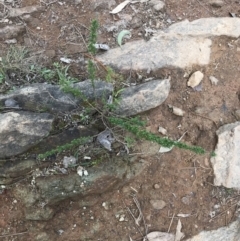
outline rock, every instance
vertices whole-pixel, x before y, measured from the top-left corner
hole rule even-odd
[[[43,221],[48,220],[52,218],[54,214],[54,210],[51,208],[47,206],[42,207],[38,208],[37,208],[33,206],[31,207],[27,207],[25,213],[25,217],[27,220],[40,221],[40,220]]]
[[[154,10],[158,11],[162,11],[165,10],[165,3],[163,1],[157,0],[150,0],[149,4],[153,6]]]
[[[55,149],[59,146],[65,145],[69,143],[75,139],[83,137],[89,137],[89,138],[89,142],[92,142],[92,138],[90,138],[91,137],[95,136],[99,133],[98,132],[95,128],[91,126],[88,127],[80,125],[79,126],[72,128],[64,130],[60,133],[46,137],[36,146],[36,151],[34,148],[34,153],[39,154]]]
[[[161,133],[163,135],[167,135],[167,130],[164,128],[160,126],[159,125],[158,132]]]
[[[212,76],[209,77],[209,78],[211,82],[212,85],[217,85],[219,81],[216,77]]]
[[[211,0],[210,3],[210,5],[214,7],[219,8],[225,5],[225,2],[222,0]]]
[[[34,240],[35,241],[50,241],[53,239],[50,239],[49,235],[47,233],[43,232],[42,232],[38,234]]]
[[[137,86],[132,86],[125,89],[121,92],[120,97],[119,103],[116,108],[115,113],[124,116],[130,116],[138,114],[156,107],[163,103],[166,99],[168,96],[170,88],[170,83],[169,79],[164,79],[166,80],[154,80],[150,82],[144,83]]]
[[[166,203],[162,200],[150,200],[150,202],[153,208],[159,210],[163,209],[166,205]]]
[[[127,43],[121,48],[110,49],[109,51],[102,55],[97,58],[101,61],[106,65],[109,65],[115,68],[123,70],[129,70],[131,69],[136,71],[145,70],[157,70],[164,67],[176,67],[183,68],[188,67],[194,65],[207,65],[210,60],[210,54],[211,50],[210,48],[212,41],[208,39],[200,38],[190,38],[189,36],[171,35],[167,35],[160,32],[148,41],[142,40],[134,41]],[[186,51],[187,48],[190,51]]]
[[[89,2],[88,0],[88,4],[92,7],[91,8],[96,11],[110,9],[111,7],[116,5],[116,1],[114,0],[90,0]]]
[[[136,162],[129,166],[128,163],[116,158],[116,160],[112,160],[109,162],[105,162],[95,167],[92,167],[89,171],[89,175],[80,177],[78,174],[64,175],[56,175],[35,177],[35,188],[25,184],[20,184],[14,188],[13,193],[17,200],[19,200],[25,205],[26,209],[25,211],[27,219],[36,220],[46,220],[51,218],[53,214],[52,211],[52,207],[56,207],[59,202],[70,198],[74,200],[78,200],[90,195],[101,195],[105,192],[119,189],[133,178],[138,175],[147,167],[147,163],[142,163]]]
[[[28,160],[15,160],[14,162],[2,161],[0,163],[1,163],[0,170],[0,185],[5,184],[11,184],[15,180],[19,180],[20,177],[24,178],[24,174],[25,175],[34,169],[38,164],[36,161],[37,160],[30,159],[26,159]]]
[[[239,109],[235,111],[235,115],[238,119],[239,121],[240,119],[240,109]]]
[[[75,0],[74,2],[76,5],[82,3],[82,0]]]
[[[41,11],[44,11],[45,8],[41,6],[37,5],[31,5],[33,6],[28,6],[20,8],[11,8],[8,14],[8,17],[11,18],[19,17],[25,14],[28,14]]]
[[[168,33],[177,34],[186,36],[187,35],[196,37],[197,36],[208,37],[221,36],[225,36],[237,38],[240,36],[240,18],[234,18],[227,17],[223,18],[204,18],[195,20],[191,22],[187,20],[171,25],[166,31]]]
[[[21,25],[11,25],[0,29],[0,40],[3,40],[16,38],[16,37],[24,32],[25,32],[25,26]]]
[[[145,241],[176,241],[175,236],[175,235],[168,233],[161,232],[157,231],[153,231],[155,232],[152,232],[146,235],[146,237],[142,240]]]
[[[53,120],[54,120],[52,115],[45,113],[33,113],[23,111],[25,112],[8,112],[0,115],[0,158],[8,157],[23,153],[24,152],[38,143],[45,137],[48,135],[52,127]]]
[[[231,124],[227,124],[219,128],[217,132],[218,138],[218,142],[215,151],[216,156],[211,158],[211,161],[213,168],[215,176],[214,181],[214,185],[219,186],[223,185],[228,188],[233,188],[240,189],[240,160],[239,156],[240,144],[240,122],[236,122]]]
[[[230,225],[226,227],[222,227],[216,230],[208,231],[203,231],[201,232],[197,235],[191,238],[186,240],[187,241],[217,241],[215,240],[222,241],[235,241],[239,240],[240,234],[240,217],[238,217],[238,219],[234,222],[230,224]]]
[[[187,85],[193,88],[194,88],[200,84],[204,76],[202,72],[201,71],[197,71],[193,73],[190,77],[188,81]]]
[[[5,102],[8,99],[14,99],[22,109],[36,112],[37,111],[55,113],[69,111],[73,110],[84,102],[83,98],[79,97],[75,97],[71,94],[68,94],[62,91],[60,86],[48,84],[35,84],[13,91],[12,93],[5,95],[0,95],[0,103],[3,107]],[[73,85],[73,87],[81,91],[82,95],[90,101],[95,99],[108,99],[108,96],[112,93],[113,89],[113,85],[99,80],[94,81],[95,85],[95,89],[94,89],[90,80],[85,80],[87,81],[80,82]]]
[[[154,189],[159,189],[160,187],[160,185],[158,184],[154,184]]]

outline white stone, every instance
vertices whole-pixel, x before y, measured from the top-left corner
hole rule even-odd
[[[165,3],[163,1],[157,0],[150,0],[149,4],[153,6],[154,10],[159,11],[164,10],[165,6]]]
[[[204,76],[204,75],[201,71],[197,71],[193,73],[190,77],[188,81],[187,85],[193,88],[199,85],[201,82]]]
[[[219,81],[216,77],[212,76],[209,77],[209,78],[211,82],[212,85],[217,85]]]
[[[172,34],[159,33],[148,41],[142,40],[133,41],[124,45],[120,48],[111,49],[104,54],[97,58],[106,65],[109,65],[122,70],[130,70],[130,69],[138,71],[141,70],[156,70],[160,68],[167,67],[171,67],[184,68],[195,65],[207,65],[210,60],[211,47],[212,41],[209,39],[199,37],[195,38],[192,38],[188,36],[183,36]]]
[[[163,209],[166,205],[166,204],[167,203],[162,200],[150,200],[150,202],[153,208],[159,210]]]
[[[187,36],[185,35],[194,36],[212,37],[217,36],[225,36],[238,38],[240,35],[240,18],[234,18],[226,17],[224,18],[204,18],[195,20],[191,22],[187,20],[171,25],[166,31],[168,33],[172,33]]]
[[[214,185],[219,186],[223,185],[228,188],[233,188],[240,189],[240,122],[236,122],[234,123],[225,125],[219,128],[217,132],[218,138],[218,143],[216,147],[215,152],[216,156],[212,157],[211,160],[215,176]]]
[[[229,225],[230,226],[220,228],[216,230],[208,231],[204,231],[195,236],[191,238],[186,240],[187,241],[239,241],[240,239],[240,216],[236,221]]]

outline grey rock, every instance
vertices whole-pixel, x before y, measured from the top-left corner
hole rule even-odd
[[[109,9],[113,6],[116,5],[116,1],[114,0],[91,0],[87,2],[89,3],[88,4],[93,8],[91,9],[98,10],[102,10]]]
[[[212,37],[217,36],[225,36],[238,38],[240,35],[240,18],[234,18],[226,17],[224,18],[204,18],[195,20],[191,22],[187,20],[171,25],[166,31],[168,33],[177,34],[187,36],[185,35],[194,36]]]
[[[147,167],[147,163],[134,163],[130,166],[125,162],[118,159],[106,162],[96,167],[92,167],[89,171],[89,175],[80,177],[78,174],[46,176],[38,177],[36,179],[35,189],[24,184],[16,186],[13,191],[14,195],[25,205],[26,209],[25,211],[27,219],[36,220],[46,220],[51,218],[53,214],[52,207],[56,207],[59,202],[70,198],[74,200],[79,200],[87,196],[102,194],[105,192],[118,189],[124,185],[137,175],[138,175]]]
[[[70,111],[78,107],[84,102],[83,98],[79,97],[75,97],[71,94],[68,94],[62,91],[60,86],[48,84],[35,84],[22,88],[15,91],[10,94],[4,95],[0,95],[0,103],[3,107],[5,105],[5,101],[9,99],[13,99],[17,102],[19,107],[25,110],[35,111],[41,111],[53,113],[61,112]],[[112,93],[113,89],[113,85],[99,80],[94,81],[95,86],[94,89],[90,80],[85,80],[87,81],[80,82],[73,85],[73,87],[81,91],[83,97],[89,100],[100,99],[104,98],[108,99],[108,96]]]
[[[163,11],[165,8],[165,3],[163,1],[157,0],[150,0],[149,3],[149,4],[153,6],[154,10],[159,11]]]
[[[153,208],[159,210],[163,209],[166,205],[166,204],[167,203],[162,200],[150,200],[150,202]]]
[[[229,241],[238,241],[240,236],[240,216],[236,221],[230,224],[229,226],[220,228],[216,230],[208,231],[204,231],[195,236],[191,238],[186,240],[187,241]]]
[[[219,81],[216,77],[213,76],[209,76],[210,81],[212,85],[217,85]]]
[[[170,89],[170,81],[169,79],[165,79],[163,80],[155,80],[145,83],[141,84],[137,86],[132,86],[125,89],[121,92],[120,96],[120,100],[118,105],[115,111],[115,113],[123,116],[130,116],[138,114],[156,107],[163,103],[166,99],[168,96]]]
[[[47,206],[43,206],[45,207],[39,205],[39,208],[33,207],[35,206],[29,207],[27,207],[25,213],[25,218],[28,220],[32,220],[37,221],[41,220],[42,221],[48,220],[52,218],[54,214],[54,210],[51,208]]]
[[[211,158],[211,162],[213,167],[214,173],[215,174],[214,185],[218,186],[222,185],[228,188],[233,188],[240,189],[240,174],[239,176],[240,168],[240,153],[239,155],[240,147],[240,122],[236,122],[234,123],[225,125],[219,128],[217,132],[218,138],[218,142],[215,150],[216,156]]]
[[[225,2],[222,0],[211,0],[210,3],[210,5],[214,7],[219,8],[225,5]]]
[[[237,120],[240,120],[240,109],[239,109],[235,111],[235,115],[237,118]]]
[[[28,6],[20,8],[11,8],[8,14],[9,19],[10,18],[13,18],[21,16],[25,14],[28,14],[36,12],[43,11],[45,8],[41,6],[37,5],[31,5],[33,6]]]
[[[44,232],[39,233],[35,238],[34,241],[51,241],[51,240],[48,234]]]
[[[194,65],[206,65],[209,63],[211,50],[210,47],[212,43],[211,40],[199,37],[200,38],[192,38],[188,36],[172,35],[173,34],[168,35],[161,33],[159,33],[147,42],[143,40],[134,41],[127,43],[120,48],[111,49],[106,53],[98,57],[98,59],[106,64],[122,70],[130,70],[130,69],[138,71],[141,70],[156,70],[160,68],[167,67],[176,67],[183,68]],[[186,51],[187,48],[190,51]]]
[[[9,113],[0,114],[0,158],[8,157],[16,155],[22,153],[35,145],[41,141],[45,137],[48,135],[52,127],[53,117],[52,115],[45,113],[18,112],[7,112]]]
[[[0,29],[0,40],[12,39],[17,37],[20,34],[24,32],[25,32],[25,26],[21,25],[11,25]]]
[[[27,160],[17,160],[13,162],[11,162],[5,161],[1,162],[0,171],[0,185],[5,184],[11,184],[14,180],[18,180],[20,178],[24,178],[24,174],[25,175],[31,171],[38,165],[36,161],[36,160],[29,159]]]

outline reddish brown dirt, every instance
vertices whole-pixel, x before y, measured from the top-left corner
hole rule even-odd
[[[83,200],[67,200],[57,207],[57,212],[52,220],[41,222],[24,221],[24,215],[21,203],[13,197],[10,189],[0,195],[0,240],[8,241],[13,240],[25,241],[38,240],[63,240],[74,241],[119,240],[128,241],[130,236],[133,240],[140,240],[149,231],[175,232],[178,218],[177,214],[191,214],[186,218],[181,218],[183,226],[182,230],[188,238],[204,230],[212,230],[229,224],[237,215],[236,206],[231,206],[236,200],[235,196],[240,194],[235,191],[213,186],[213,173],[210,162],[210,155],[196,155],[190,152],[175,148],[168,154],[157,154],[159,147],[153,143],[139,141],[130,153],[143,153],[136,156],[136,160],[148,162],[148,168],[138,177],[122,189],[97,196],[91,196]],[[176,140],[187,130],[184,141],[190,144],[201,146],[210,152],[214,150],[216,143],[216,137],[215,132],[220,125],[237,121],[234,112],[240,107],[238,96],[240,70],[238,64],[240,60],[240,44],[238,40],[224,37],[214,41],[210,65],[200,68],[196,66],[187,71],[166,69],[149,75],[163,78],[171,74],[171,92],[166,102],[159,107],[144,114],[143,118],[147,120],[148,130],[157,133],[158,125],[168,129],[168,136]],[[18,44],[27,47],[34,52],[39,51],[47,62],[51,63],[64,56],[77,59],[84,57],[83,53],[87,52],[85,42],[88,37],[91,20],[97,18],[101,26],[113,21],[113,17],[109,13],[109,9],[99,8],[93,12],[91,1],[83,0],[81,5],[74,5],[72,0],[62,5],[54,1],[46,7],[45,12],[33,14],[30,21],[15,18],[14,22],[26,21],[27,27],[27,32],[18,38]],[[214,8],[210,6],[207,0],[166,0],[166,12],[160,16],[156,14],[149,16],[146,6],[142,5],[138,14],[142,21],[148,23],[151,18],[154,25],[161,20],[160,28],[167,27],[167,18],[176,22],[185,19],[192,20],[205,17],[228,17],[230,13],[235,13],[239,18],[240,10],[240,2],[228,0],[222,8]],[[185,73],[189,74],[196,70],[200,70],[204,73],[203,88],[202,92],[194,92],[186,86],[187,77],[183,77]],[[135,194],[140,204],[145,222],[138,226],[133,221],[128,209],[137,217],[138,211],[131,195]],[[102,28],[98,38],[98,42],[107,43],[112,47],[116,45],[115,37]],[[84,79],[86,73],[84,65],[74,65],[71,70],[76,77]],[[182,117],[174,116],[169,110],[168,103],[183,109],[187,113]],[[149,201],[154,199],[166,201],[167,206],[161,210],[154,210]],[[212,86],[208,78],[211,74],[221,80],[217,86]],[[133,29],[133,36],[130,41],[142,37],[137,34],[142,31],[141,26]],[[36,0],[23,0],[21,6],[29,6],[41,3]],[[220,205],[216,218],[211,220],[210,213],[218,203]],[[122,13],[131,15],[135,12],[128,5]],[[8,46],[2,42],[0,46],[0,55],[5,52]],[[120,223],[118,215],[124,215],[124,221]],[[183,203],[182,198],[189,200],[188,204]],[[154,188],[154,184],[158,184],[158,189]],[[101,204],[106,203],[106,210]],[[64,231],[60,236],[59,229]],[[116,20],[121,18],[116,15]]]

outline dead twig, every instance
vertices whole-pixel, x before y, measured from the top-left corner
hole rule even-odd
[[[167,232],[169,233],[171,227],[175,214],[176,213],[174,213],[171,219],[171,221]]]
[[[209,222],[211,222],[215,219],[222,215],[228,211],[233,207],[239,204],[238,203],[237,201],[236,203],[235,203],[225,210],[220,213],[209,220]]]
[[[190,111],[191,114],[201,117],[207,119],[211,121],[215,124],[216,127],[218,127],[217,123],[215,121],[208,117],[200,115],[201,114],[197,114],[192,111]]]
[[[0,235],[0,237],[6,237],[15,236],[22,235],[28,233],[28,231],[24,231],[26,232],[23,232],[12,234]]]

